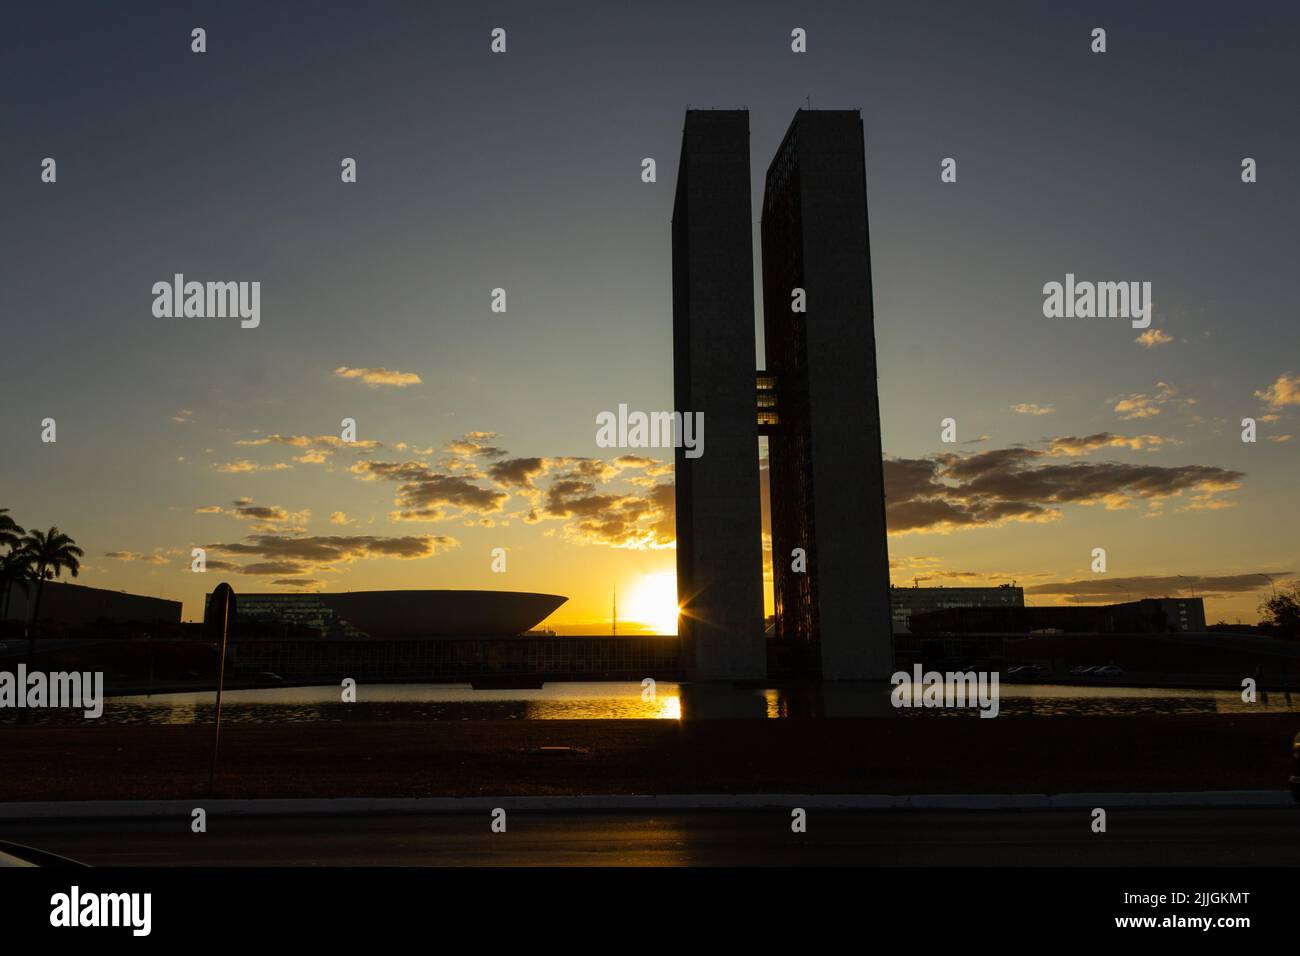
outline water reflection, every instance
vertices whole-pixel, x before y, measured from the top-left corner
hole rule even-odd
[[[327,721],[351,722],[493,720],[744,718],[895,717],[902,719],[975,718],[977,709],[916,708],[895,710],[890,703],[890,684],[811,684],[776,688],[693,685],[659,682],[651,694],[635,682],[556,682],[537,689],[474,689],[468,685],[360,685],[355,703],[343,703],[338,685],[227,691],[223,696],[223,722],[270,724]],[[1237,715],[1299,711],[1300,697],[1280,692],[1262,693],[1257,703],[1245,704],[1237,691],[1005,684],[1000,687],[999,717],[1184,715],[1201,714]],[[210,724],[214,718],[214,694],[206,692],[108,698],[100,722],[120,724]],[[0,725],[13,723],[74,725],[85,722],[79,710],[16,711],[0,709]]]

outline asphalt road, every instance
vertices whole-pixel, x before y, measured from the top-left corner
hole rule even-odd
[[[1167,866],[1294,865],[1300,861],[1300,809],[1112,810],[1104,834],[1092,832],[1089,810],[993,812],[863,811],[812,811],[804,834],[794,834],[785,811],[704,811],[661,813],[510,813],[505,834],[491,832],[487,815],[366,815],[208,819],[208,833],[192,834],[188,819],[0,823],[0,838],[57,853],[94,866],[211,866],[234,865],[341,866],[618,865],[1054,865]]]

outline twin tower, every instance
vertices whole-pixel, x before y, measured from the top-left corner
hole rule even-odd
[[[706,454],[693,460],[676,451],[677,583],[684,670],[691,680],[758,680],[768,676],[768,645],[802,664],[802,674],[830,680],[885,680],[893,669],[889,583],[862,124],[859,111],[799,110],[766,173],[761,230],[766,369],[755,373],[754,284],[748,111],[690,109],[686,115],[673,215],[674,405],[679,411],[703,412],[710,433]],[[767,435],[776,625],[772,643],[765,637],[758,436]]]

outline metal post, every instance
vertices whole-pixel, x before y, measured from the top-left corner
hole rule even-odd
[[[224,679],[224,670],[227,646],[230,606],[233,594],[232,589],[226,589],[223,595],[224,603],[221,648],[220,653],[218,683],[216,694],[216,707],[214,744],[210,769],[208,794],[212,795],[214,791],[215,773],[218,755],[221,720],[221,702]]]

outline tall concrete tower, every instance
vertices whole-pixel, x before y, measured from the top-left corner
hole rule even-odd
[[[689,679],[702,681],[762,678],[767,670],[763,627],[762,567],[755,373],[752,216],[748,111],[739,110],[690,110],[686,115],[673,215],[674,405],[679,413],[703,412],[703,455],[688,459],[681,447],[676,450],[677,583],[684,668]]]
[[[886,679],[893,669],[890,598],[862,122],[859,112],[799,110],[767,172],[761,226],[766,365],[776,396],[778,425],[769,431],[774,578],[779,637],[819,642],[823,679]],[[803,548],[806,570],[792,569],[792,551]]]

